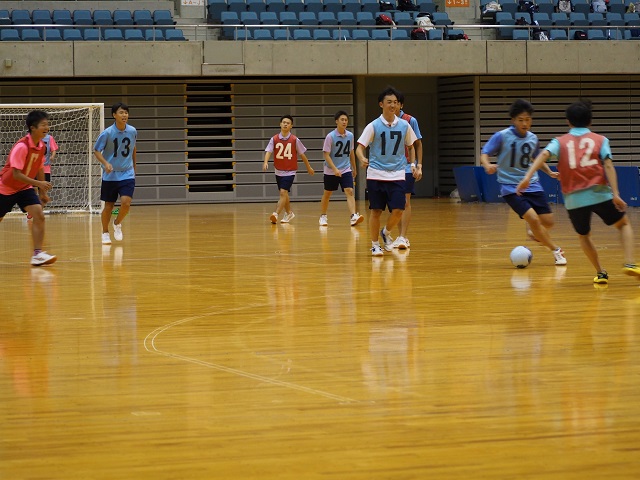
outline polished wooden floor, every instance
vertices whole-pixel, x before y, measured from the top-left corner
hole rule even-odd
[[[268,223],[273,204],[134,206],[124,225],[124,242],[102,247],[98,216],[48,215],[46,248],[60,257],[53,267],[29,268],[29,227],[22,217],[9,216],[0,225],[0,479],[467,479],[638,479],[640,474],[640,282],[620,273],[622,259],[616,232],[594,220],[594,237],[611,277],[608,288],[593,288],[593,272],[580,250],[563,208],[558,206],[553,236],[565,250],[570,265],[555,268],[551,254],[525,239],[523,222],[504,205],[460,204],[445,200],[415,200],[410,250],[372,259],[366,223],[350,228],[344,202],[331,202],[328,228],[318,228],[319,203],[293,203],[296,217],[289,226]],[[509,251],[518,244],[530,245],[535,257],[529,269],[517,270],[509,263]],[[640,210],[630,212],[638,238]]]

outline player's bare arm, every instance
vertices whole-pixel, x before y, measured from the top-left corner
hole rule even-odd
[[[481,154],[480,159],[481,164],[483,167],[486,173],[490,175],[496,173],[498,168],[496,164],[494,164],[490,163],[489,155],[485,154]]]
[[[340,171],[335,165],[330,156],[329,152],[324,152],[323,150],[323,156],[325,161],[329,167],[333,171],[335,176],[340,177],[341,177],[341,173]]]
[[[606,158],[603,163],[605,174],[610,187],[611,187],[613,194],[613,201],[617,209],[622,212],[626,211],[627,205],[625,201],[620,197],[617,178],[617,174],[611,158]]]
[[[315,173],[315,172],[311,166],[308,159],[305,154],[301,154],[301,157],[307,168],[307,171],[309,175],[314,175]]]
[[[356,150],[356,155],[358,158],[360,162],[362,167],[368,167],[369,163],[368,159],[365,155],[365,148],[363,145],[359,144]]]
[[[263,171],[267,171],[268,167],[268,162],[270,158],[271,154],[272,153],[267,151],[265,153],[263,165]]]
[[[521,181],[516,188],[516,194],[521,195],[521,192],[529,186],[531,179],[536,171],[540,169],[547,162],[551,155],[549,151],[545,149],[538,155],[534,161],[530,166],[525,176]]]
[[[95,156],[102,165],[103,165],[104,169],[107,173],[111,173],[113,171],[113,167],[104,157],[101,152],[96,150],[94,153]]]

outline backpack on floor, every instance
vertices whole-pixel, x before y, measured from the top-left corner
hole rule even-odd
[[[424,28],[416,28],[411,31],[410,38],[413,40],[427,40],[428,37],[427,32]]]

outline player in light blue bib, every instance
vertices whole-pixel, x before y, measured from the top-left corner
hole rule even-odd
[[[107,245],[111,244],[109,225],[114,206],[119,196],[121,203],[118,214],[114,221],[114,239],[120,242],[123,238],[121,224],[129,211],[135,187],[136,151],[137,130],[128,124],[129,108],[125,103],[116,103],[112,108],[112,113],[115,123],[100,134],[94,146],[94,154],[102,166],[103,170],[101,190],[101,200],[105,202],[101,217],[103,230],[102,237],[102,244]]]
[[[487,175],[497,173],[501,196],[518,215],[525,220],[529,237],[550,249],[553,253],[556,265],[566,265],[567,261],[561,248],[553,243],[548,231],[554,224],[553,216],[537,174],[532,179],[531,185],[521,193],[516,193],[516,186],[526,175],[530,165],[539,153],[539,142],[537,136],[530,131],[534,109],[530,102],[519,98],[510,106],[510,117],[513,125],[494,134],[481,150],[480,161]],[[543,168],[547,174],[554,178],[558,177],[557,172],[552,172],[546,163]],[[492,155],[497,158],[497,164],[491,164],[489,159]]]

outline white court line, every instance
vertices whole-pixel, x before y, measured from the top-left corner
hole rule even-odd
[[[218,364],[204,361],[185,356],[163,351],[156,347],[155,342],[159,335],[176,326],[213,315],[213,313],[209,314],[204,314],[186,318],[162,326],[154,330],[145,337],[144,346],[148,352],[171,358],[177,359],[220,371],[270,384],[279,386],[335,400],[341,403],[357,403],[358,401],[350,398],[311,388],[300,385],[271,378],[228,367]],[[230,311],[245,309],[253,306],[244,306]]]

